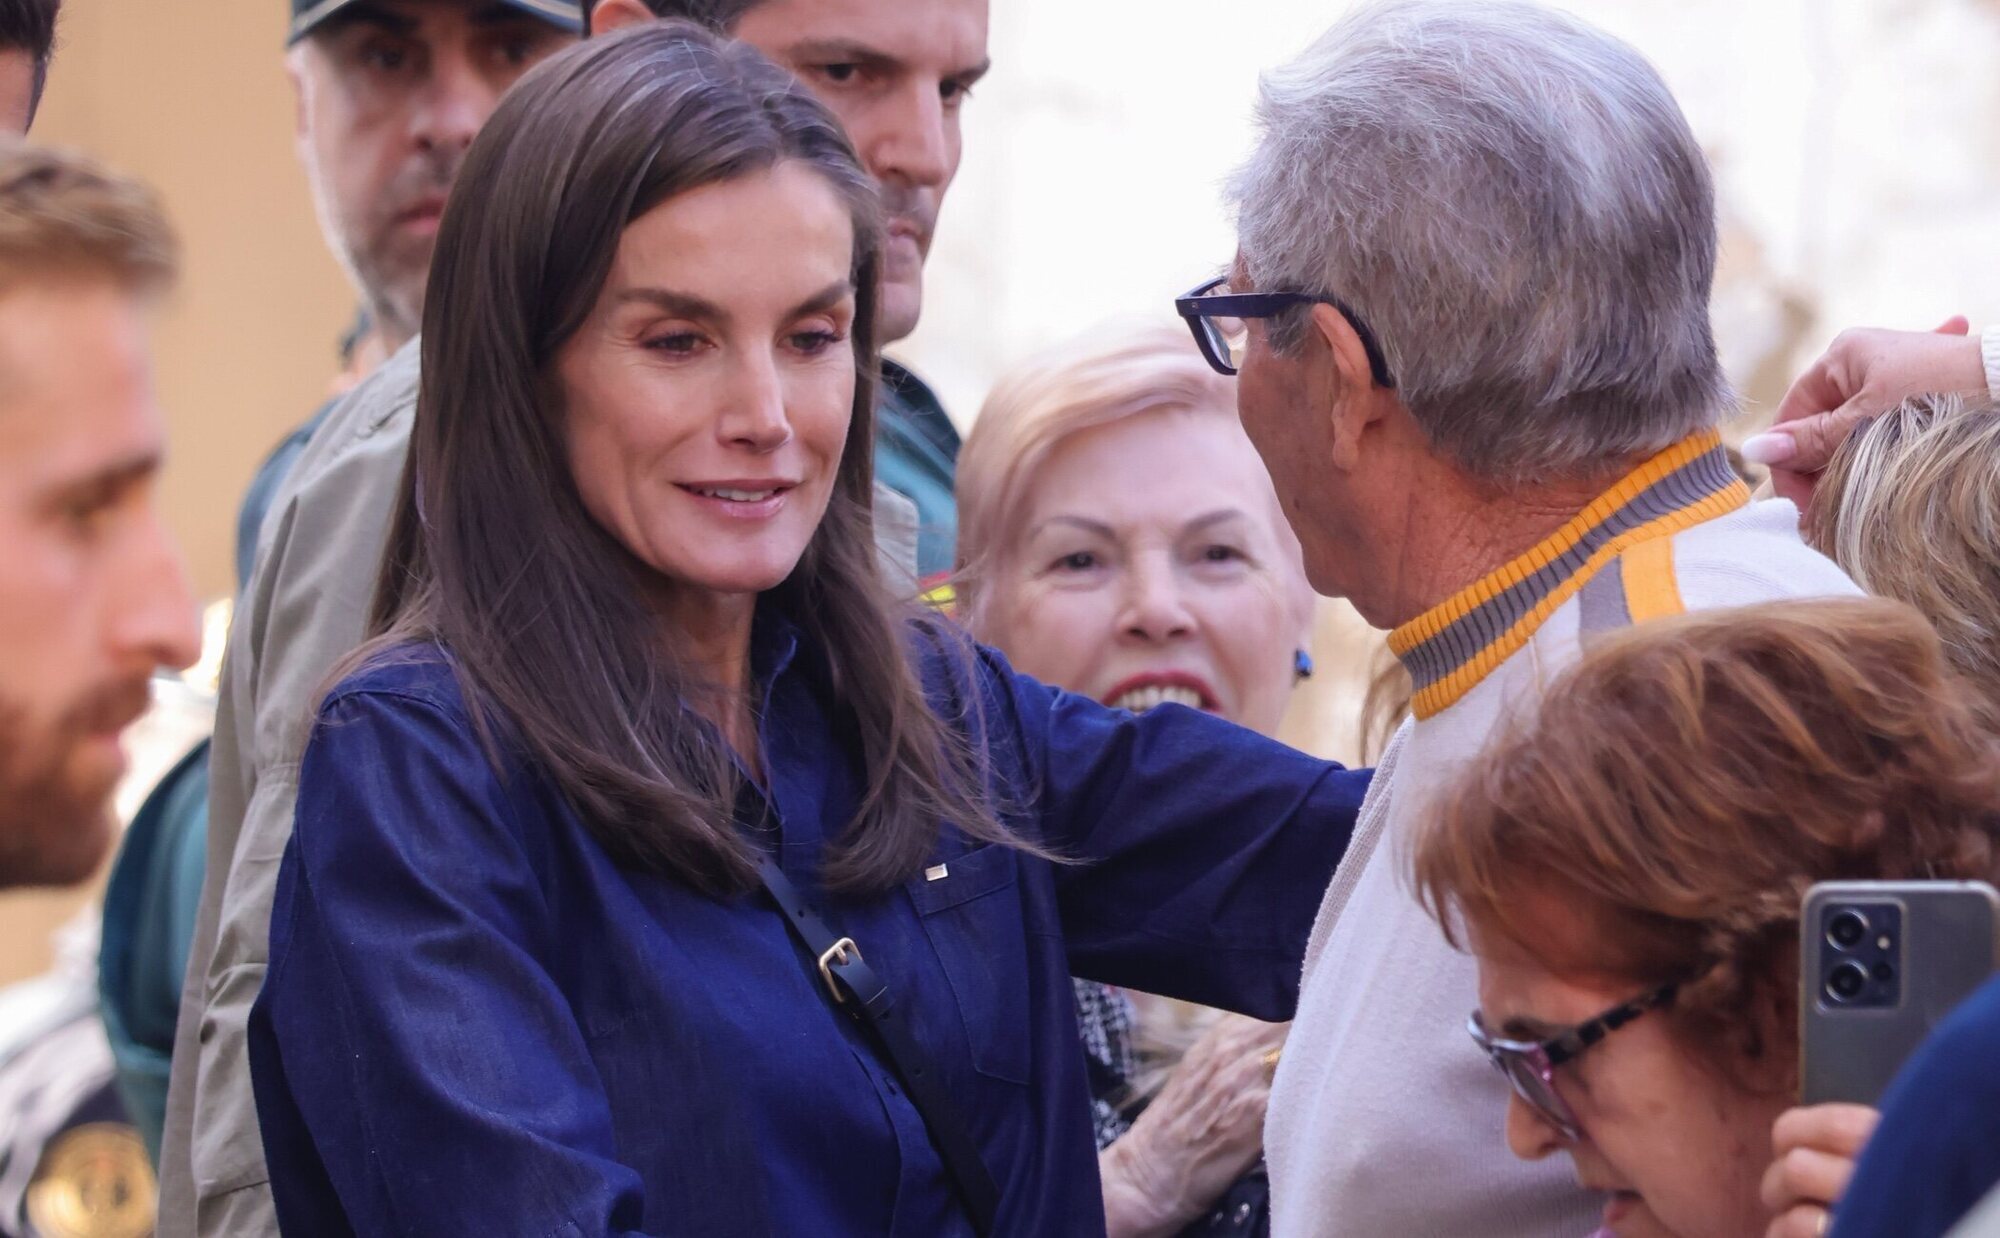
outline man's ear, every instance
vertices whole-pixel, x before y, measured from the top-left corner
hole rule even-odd
[[[1315,409],[1331,420],[1331,465],[1345,472],[1358,467],[1363,435],[1387,414],[1385,403],[1372,398],[1375,386],[1372,367],[1366,349],[1347,317],[1332,305],[1321,303],[1310,306],[1310,323],[1303,345],[1310,355],[1309,365]]]
[[[292,90],[294,106],[295,144],[302,147],[307,128],[305,86],[300,58],[303,54],[300,48],[294,47],[288,51],[284,58],[286,74]]]
[[[598,0],[591,13],[589,35],[600,36],[657,19],[655,13],[641,0]]]

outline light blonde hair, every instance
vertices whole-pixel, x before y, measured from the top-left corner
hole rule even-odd
[[[1946,394],[1914,397],[1856,430],[1840,448],[1821,479],[1805,526],[1808,541],[1838,562],[1866,592],[1910,603],[1935,626],[1953,665],[1990,699],[2000,702],[2000,402]]]
[[[964,444],[957,464],[958,547],[958,603],[969,623],[978,611],[979,579],[1013,536],[1021,503],[1044,462],[1063,441],[1081,432],[1152,412],[1181,410],[1234,416],[1234,391],[1229,381],[1208,367],[1185,329],[1163,325],[1104,329],[1068,342],[1013,369],[993,386]]]
[[[19,140],[0,140],[0,293],[24,281],[84,277],[109,279],[136,292],[152,292],[172,282],[178,265],[177,244],[155,193],[138,181],[113,172],[79,152],[33,145]]]

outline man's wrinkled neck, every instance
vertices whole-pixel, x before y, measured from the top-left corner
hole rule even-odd
[[[1618,460],[1586,476],[1522,483],[1505,483],[1477,477],[1451,462],[1433,457],[1406,493],[1408,502],[1399,563],[1386,566],[1393,580],[1386,596],[1388,613],[1370,617],[1393,627],[1409,622],[1548,540],[1619,480],[1638,461]]]

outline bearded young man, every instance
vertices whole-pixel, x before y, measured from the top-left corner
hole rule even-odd
[[[155,484],[164,453],[164,425],[151,387],[150,318],[153,302],[174,277],[174,244],[151,193],[71,154],[0,143],[0,491],[0,690],[0,887],[77,884],[96,871],[113,837],[107,798],[125,767],[119,733],[145,710],[155,669],[185,666],[199,653],[195,614],[181,558],[156,512]]]
[[[11,139],[0,141],[0,842],[0,889],[82,883],[98,870],[116,833],[109,797],[127,767],[120,734],[149,707],[153,672],[190,664],[200,651],[196,615],[180,554],[160,519],[154,495],[166,444],[150,363],[153,307],[175,277],[175,244],[152,192],[71,153],[32,148]],[[105,1050],[85,976],[50,975],[11,992],[0,1077],[0,1233],[57,1232],[41,1221],[54,1203],[76,1200],[84,1177],[118,1197],[111,1209],[127,1216],[150,1201],[151,1184],[135,1139],[118,1131]]]
[[[403,471],[419,376],[417,348],[406,346],[331,410],[288,471],[254,537],[254,557],[225,661],[213,754],[207,872],[182,991],[161,1157],[161,1238],[240,1238],[277,1233],[247,1067],[245,1023],[263,980],[277,862],[290,835],[297,770],[312,706],[330,668],[361,641],[389,512]],[[893,237],[886,267],[882,338],[907,336],[920,314],[922,261],[961,152],[959,116],[969,90],[986,70],[987,0],[601,0],[589,21],[596,34],[659,17],[684,17],[739,35],[800,76],[839,116],[885,196]],[[876,521],[885,570],[906,583],[950,563],[957,436],[934,398],[913,375],[890,367],[878,413]],[[534,8],[565,8],[543,0],[518,0]],[[350,6],[321,3],[314,14]]]

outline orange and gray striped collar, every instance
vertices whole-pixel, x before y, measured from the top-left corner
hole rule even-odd
[[[1750,499],[1748,488],[1731,466],[1715,430],[1694,435],[1648,459],[1543,542],[1389,634],[1390,646],[1412,675],[1415,692],[1411,707],[1418,718],[1428,718],[1451,706],[1524,645],[1551,613],[1624,552],[1743,507]],[[1674,594],[1670,554],[1646,555],[1648,571],[1625,573],[1623,596],[1632,601],[1633,618],[1679,607],[1660,603],[1659,593]]]

